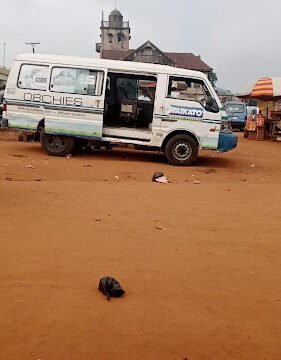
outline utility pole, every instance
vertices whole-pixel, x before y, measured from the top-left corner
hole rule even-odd
[[[34,54],[35,52],[35,47],[36,45],[40,45],[40,42],[38,41],[36,42],[27,42],[24,44],[31,46],[33,51]]]
[[[6,48],[7,45],[4,41],[3,44],[3,68],[5,68],[5,62]]]

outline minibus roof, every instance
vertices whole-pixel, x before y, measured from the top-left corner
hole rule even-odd
[[[155,74],[159,73],[183,76],[197,77],[203,79],[207,79],[207,76],[203,73],[198,71],[190,70],[163,65],[156,64],[125,61],[112,60],[95,58],[89,58],[57,55],[39,54],[25,53],[27,54],[21,54],[16,57],[16,61],[26,62],[30,62],[51,64],[55,64],[73,66],[82,66],[99,68],[103,69],[105,68],[111,70],[126,71],[147,72]]]

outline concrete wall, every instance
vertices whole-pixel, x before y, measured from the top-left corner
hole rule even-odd
[[[121,50],[127,51],[129,50],[130,30],[129,28],[120,28],[102,27],[101,30],[101,36],[102,50]]]
[[[0,68],[0,86],[6,84],[6,82],[8,78],[9,73],[9,69],[1,67]]]

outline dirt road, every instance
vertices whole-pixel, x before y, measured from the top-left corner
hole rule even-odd
[[[124,150],[102,151],[89,155],[82,154],[69,159],[48,157],[37,144],[16,142],[14,133],[0,132],[0,360],[110,360],[115,359],[154,360],[252,360],[256,359],[279,360],[281,351],[281,226],[280,215],[281,193],[281,144],[277,142],[256,142],[240,138],[239,148],[231,153],[220,155],[213,152],[204,152],[195,167],[178,168],[167,165],[161,155]],[[127,292],[125,297],[108,302],[97,290],[99,278],[106,275],[116,276]],[[163,171],[175,183],[167,185],[152,183],[150,179],[154,171]]]

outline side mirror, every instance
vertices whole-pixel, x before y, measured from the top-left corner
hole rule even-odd
[[[205,109],[210,112],[215,112],[213,113],[219,112],[219,108],[216,102],[212,97],[208,97],[206,100],[206,102]]]
[[[208,106],[212,107],[214,104],[214,102],[213,98],[209,96],[208,98],[207,96],[206,102],[206,106]]]

